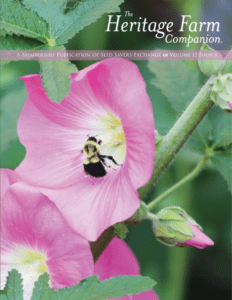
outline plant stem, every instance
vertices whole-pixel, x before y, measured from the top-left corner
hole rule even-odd
[[[201,121],[207,113],[209,109],[213,106],[214,102],[210,98],[211,89],[210,85],[211,81],[211,77],[202,88],[198,94],[190,104],[169,132],[160,143],[155,156],[155,167],[151,179],[148,184],[143,187],[139,189],[139,195],[141,200],[145,198],[147,194],[155,184],[158,179],[167,167],[172,161],[176,154],[181,148],[197,126]],[[113,238],[114,234],[112,231],[105,231],[102,235],[95,243],[91,243],[91,247],[95,262]]]
[[[155,200],[148,204],[148,208],[150,211],[153,210],[156,205],[166,198],[171,194],[184,185],[188,182],[195,178],[198,174],[205,166],[209,158],[209,156],[203,156],[198,164],[192,172],[190,173],[185,177],[170,188],[167,190],[161,195],[155,199]]]
[[[172,161],[176,154],[181,148],[197,126],[201,121],[207,113],[214,103],[210,98],[211,89],[210,85],[211,81],[211,77],[202,88],[198,94],[190,104],[169,132],[164,138],[160,144],[156,152],[155,159],[155,165],[153,173],[151,179],[148,184],[143,187],[139,189],[139,195],[141,200],[143,200],[162,174],[167,167]]]
[[[189,269],[188,258],[189,260],[189,249],[187,248],[170,247],[167,251],[167,266],[168,270],[165,287],[165,295],[164,299],[169,300],[176,300],[187,299],[185,296],[185,291],[187,286]],[[184,186],[177,191],[178,205],[180,205],[183,209],[189,213],[192,211],[192,201],[193,197],[192,194],[193,189],[192,182],[188,183],[190,184]],[[179,162],[181,163],[175,166],[176,172],[177,180],[180,180],[185,174],[190,172],[190,167],[183,162]],[[175,197],[173,195],[169,197],[172,203],[175,199]]]

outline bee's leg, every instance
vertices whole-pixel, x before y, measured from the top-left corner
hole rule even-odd
[[[114,159],[112,156],[102,155],[101,156],[101,157],[106,158],[111,160],[115,165],[122,166],[122,164],[118,164]]]
[[[107,167],[112,169],[116,171],[116,169],[115,169],[110,166],[106,164],[104,159],[101,154],[101,157],[99,154],[99,158],[102,163]]]

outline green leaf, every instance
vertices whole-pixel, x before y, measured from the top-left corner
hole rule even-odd
[[[151,80],[151,83],[161,90],[173,107],[178,113],[182,113],[187,106],[189,102],[194,98],[199,90],[199,76],[197,71],[188,68],[183,61],[149,61],[148,66],[151,72],[155,74],[155,78]]]
[[[187,142],[187,147],[194,151],[194,152],[204,155],[206,154],[206,150],[213,142],[212,129],[212,125],[208,119],[208,115],[207,114],[192,134]]]
[[[127,233],[129,232],[127,226],[123,223],[118,223],[114,225],[115,234],[118,238],[122,239],[126,238]]]
[[[10,60],[0,60],[0,68],[1,70],[3,66],[10,63],[12,61]]]
[[[125,295],[129,295],[138,294],[144,291],[152,289],[156,283],[148,277],[138,276],[120,276],[99,282],[97,276],[93,276],[86,279],[77,286],[75,291],[73,286],[69,289],[66,289],[65,293],[63,293],[63,290],[57,290],[55,298],[57,300],[92,300],[103,300],[105,299],[121,297]]]
[[[38,281],[35,282],[33,291],[32,295],[31,300],[47,300],[52,299],[55,294],[55,291],[49,287],[49,277],[48,273],[44,273],[39,277]]]
[[[44,20],[39,17],[37,13],[27,9],[17,0],[16,1],[12,0],[1,0],[1,27],[8,32],[11,32],[18,35],[23,35],[28,37],[35,38],[45,43],[49,37],[48,28],[48,24]]]
[[[9,147],[11,142],[17,138],[17,121],[18,119],[26,99],[27,99],[27,93],[24,87],[23,86],[24,84],[22,83],[21,87],[16,89],[10,93],[9,93],[2,97],[1,102],[1,151],[3,151],[8,147]]]
[[[217,152],[219,148],[224,148],[225,152],[232,143],[232,137],[231,133],[232,125],[232,115],[226,113],[218,107],[214,106],[205,117],[200,124],[193,133],[190,138],[187,144],[191,149],[196,151],[203,155],[207,153],[207,148],[211,148]],[[224,149],[219,149],[222,150]]]
[[[12,141],[9,147],[7,148],[3,151],[1,151],[1,158],[0,162],[1,168],[6,168],[15,169],[21,163],[25,156],[26,152],[26,150],[24,146],[20,143],[19,139],[15,139],[17,140]]]
[[[79,3],[71,10],[69,10],[65,15],[64,13],[66,6],[66,1],[58,0],[23,0],[23,3],[29,8],[30,8],[38,13],[38,15],[48,22],[50,30],[50,35],[51,39],[55,40],[57,45],[65,44],[70,38],[74,37],[76,33],[83,29],[85,26],[89,25],[94,22],[104,14],[106,13],[115,12],[119,11],[118,7],[124,0],[86,0]]]
[[[15,269],[12,269],[8,274],[6,284],[3,291],[5,295],[6,295],[8,300],[23,300],[23,290],[21,274]]]
[[[0,294],[0,300],[9,300],[5,294]]]
[[[41,50],[45,45],[42,43],[34,39],[29,38],[15,35],[7,35],[4,37],[5,36],[0,36],[0,50]]]
[[[41,60],[40,62],[42,79],[43,85],[49,98],[53,101],[59,103],[67,95],[70,90],[70,86],[71,82],[70,79],[70,75],[77,72],[77,67],[67,60],[59,61]],[[58,47],[53,47],[49,49],[53,50],[66,50],[62,45]]]
[[[214,141],[214,148],[219,147],[225,147],[229,146],[232,142],[232,137],[231,133],[232,125],[232,115],[224,112],[224,111],[219,108],[219,107],[216,106],[212,108],[208,114],[208,119],[212,127],[212,137]]]
[[[66,300],[67,298],[67,296],[71,296],[75,294],[79,289],[81,286],[87,282],[89,285],[93,285],[99,283],[99,281],[98,276],[94,275],[94,276],[89,277],[83,280],[78,284],[76,285],[74,285],[69,288],[66,287],[62,289],[58,289],[55,294],[55,299],[53,300]],[[69,297],[68,299],[70,299]]]
[[[230,192],[232,193],[232,152],[227,152],[229,153],[215,153],[210,159],[215,168],[217,168],[227,182]]]
[[[0,32],[0,36],[5,36],[9,34],[9,35],[13,35],[12,34],[11,32],[7,32],[5,29],[1,29]]]

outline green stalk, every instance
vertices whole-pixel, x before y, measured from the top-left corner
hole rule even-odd
[[[210,98],[211,89],[210,85],[211,81],[211,77],[202,88],[198,94],[194,99],[189,105],[182,115],[175,124],[159,145],[155,155],[155,165],[153,173],[151,179],[148,184],[143,187],[139,189],[139,195],[141,200],[143,200],[151,189],[155,184],[164,171],[172,161],[175,156],[190,136],[194,130],[204,117],[207,113],[214,103]]]
[[[187,282],[188,271],[188,267],[189,249],[187,248],[170,247],[168,250],[168,263],[167,261],[168,269],[167,280],[165,286],[165,299],[170,300],[178,300],[185,299],[185,289]],[[189,213],[191,213],[192,192],[193,190],[192,182],[187,185],[183,186],[177,192],[178,206],[180,206],[184,209]],[[189,173],[190,169],[188,166],[183,163],[178,165],[178,169],[176,165],[177,179],[183,178],[184,174]],[[171,201],[172,203],[177,197],[173,197]]]
[[[182,186],[186,184],[188,182],[194,179],[205,166],[209,158],[209,156],[203,156],[200,161],[198,165],[194,168],[194,170],[185,177],[170,188],[163,193],[163,194],[158,197],[153,201],[148,204],[148,208],[150,211],[154,209],[154,207],[171,194],[173,193]]]

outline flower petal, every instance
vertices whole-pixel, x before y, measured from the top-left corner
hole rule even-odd
[[[11,185],[16,182],[21,181],[21,179],[13,170],[7,169],[2,169],[0,170],[1,184],[1,199],[4,196],[5,192],[10,186]]]
[[[140,203],[137,192],[134,188],[132,184],[127,170],[125,170],[119,174],[113,171],[109,172],[108,176],[101,178],[100,180],[92,179],[88,177],[83,177],[76,185],[69,188],[57,190],[44,189],[40,188],[43,194],[47,195],[54,202],[69,224],[73,229],[91,241],[95,241],[105,229],[114,224],[122,221],[130,217],[139,207]],[[65,203],[63,200],[64,198],[68,200]]]
[[[194,235],[195,236],[184,243],[182,244],[194,247],[201,249],[203,249],[207,246],[213,246],[214,244],[214,242],[206,235],[196,226],[190,223],[189,223],[193,232]]]
[[[78,179],[78,169],[83,166],[78,158],[81,154],[82,149],[78,143],[80,133],[76,130],[65,127],[54,122],[41,113],[30,99],[28,98],[22,112],[18,122],[18,134],[21,141],[26,147],[26,157],[17,169],[17,171],[23,178],[25,180],[35,185],[40,185],[53,188],[64,187],[76,182]],[[32,92],[31,95],[36,97],[36,98],[46,110],[52,114],[55,114],[52,104],[46,100],[45,95],[40,97],[38,93]],[[57,118],[61,117],[62,113],[62,106],[60,110],[57,114]],[[83,144],[87,137],[85,137],[82,142]]]
[[[97,261],[95,265],[95,269],[94,273],[100,276],[100,281],[114,277],[120,275],[124,276],[125,275],[140,275],[139,269],[139,265],[134,254],[124,241],[117,238],[114,238],[111,242],[103,252],[100,257]],[[119,299],[127,300],[131,299],[140,300],[159,300],[158,296],[152,290],[150,291],[143,292],[138,295],[133,295],[133,299],[131,296],[124,296]]]
[[[105,110],[109,110],[120,118],[126,139],[127,153],[127,158],[129,165],[131,179],[136,189],[142,186],[148,182],[153,171],[155,146],[154,125],[153,111],[150,99],[146,91],[146,85],[140,72],[137,66],[133,63],[124,59],[118,58],[111,58],[92,65],[90,71],[84,70],[88,79],[89,87],[86,83],[86,90],[91,90],[98,102]],[[83,83],[80,79],[81,70],[76,77],[73,75],[73,81],[78,80],[79,86]],[[65,106],[66,98],[62,102]]]
[[[22,247],[27,247],[44,254],[48,259],[46,263],[50,276],[52,286],[56,288],[70,286],[77,283],[84,278],[93,274],[93,260],[92,255],[88,241],[73,231],[68,225],[54,204],[34,188],[21,182],[12,185],[6,192],[1,204],[1,219],[2,231],[9,242]]]

